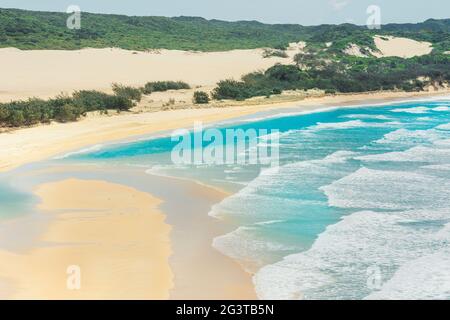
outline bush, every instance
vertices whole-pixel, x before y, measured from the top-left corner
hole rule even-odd
[[[115,95],[139,102],[140,102],[142,97],[142,93],[140,89],[131,87],[129,86],[125,86],[118,84],[113,84],[112,87],[113,91]]]
[[[142,92],[145,94],[150,94],[153,92],[162,92],[170,90],[190,89],[190,87],[187,83],[180,81],[159,81],[157,82],[150,82],[146,83],[144,87],[142,88]]]
[[[32,99],[25,101],[18,101],[0,104],[0,126],[7,127],[15,127],[28,126],[40,123],[47,123],[53,120],[60,122],[76,121],[81,116],[90,111],[100,111],[105,112],[109,109],[119,110],[117,111],[129,110],[133,105],[132,100],[126,97],[117,95],[110,95],[95,91],[78,91],[71,97],[62,95],[50,100]]]
[[[61,122],[68,122],[75,121],[80,117],[81,113],[81,109],[71,104],[66,104],[58,108],[58,109],[55,113],[55,120]]]
[[[277,95],[282,94],[282,90],[278,88],[274,88],[272,91],[273,94]]]
[[[216,88],[214,89],[212,94],[213,98],[218,100],[227,99],[244,100],[250,97],[249,89],[246,84],[246,83],[233,80],[225,80],[219,82]]]
[[[24,114],[22,110],[18,110],[16,109],[11,112],[9,117],[9,121],[11,125],[12,126],[17,127],[25,125],[26,122]]]
[[[194,91],[194,95],[193,102],[196,104],[208,104],[210,100],[208,93],[207,93],[203,91],[196,91],[195,93]]]
[[[275,57],[288,58],[288,54],[284,50],[272,49],[265,49],[263,52],[263,56],[264,58]]]
[[[109,109],[120,110],[128,110],[132,108],[133,104],[131,100],[127,98],[122,96],[108,95],[108,94],[92,90],[76,91],[73,96],[74,101],[74,105],[78,106],[79,108],[84,109],[84,112],[93,111],[104,111]]]

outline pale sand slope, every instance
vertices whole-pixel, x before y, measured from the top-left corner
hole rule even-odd
[[[125,114],[108,117],[89,117],[78,122],[64,124],[56,123],[49,125],[22,129],[7,133],[0,133],[0,172],[10,170],[24,164],[45,159],[62,153],[92,145],[121,139],[130,138],[134,136],[153,133],[164,130],[173,130],[179,128],[187,128],[192,129],[194,122],[199,121],[206,123],[235,118],[242,116],[256,113],[260,111],[291,107],[298,111],[305,111],[321,108],[325,105],[333,105],[333,106],[385,101],[419,96],[436,95],[436,93],[425,92],[417,93],[393,92],[347,95],[341,95],[306,99],[302,101],[294,101],[289,103],[245,106],[222,108],[188,109],[137,114]],[[448,89],[442,94],[448,94]]]
[[[261,69],[266,69],[277,63],[287,63],[291,60],[275,57],[263,58],[263,49],[245,50],[236,50],[224,52],[191,52],[171,50],[162,50],[158,52],[136,52],[113,48],[103,49],[86,49],[74,51],[52,50],[23,51],[12,48],[0,49],[0,60],[2,64],[0,83],[0,101],[8,101],[36,97],[47,98],[55,96],[63,91],[69,93],[75,90],[90,89],[109,91],[112,83],[116,82],[128,85],[140,86],[149,81],[179,80],[184,81],[193,86],[208,86],[215,85],[218,81],[230,78],[238,79],[243,75]]]
[[[17,299],[167,299],[173,283],[173,276],[168,263],[171,252],[169,240],[170,227],[164,222],[165,216],[156,209],[161,202],[150,195],[125,186],[98,181],[70,180],[46,184],[39,187],[36,192],[42,200],[39,209],[53,217],[40,240],[46,245],[38,245],[25,254],[17,254],[0,250],[0,260],[9,262],[0,264],[0,278],[5,279],[10,286],[10,295],[2,298]],[[67,290],[67,267],[74,265],[81,267],[81,290]]]
[[[432,44],[428,42],[421,42],[406,38],[395,37],[389,36],[375,36],[374,39],[376,45],[380,52],[372,53],[379,57],[388,57],[395,56],[405,58],[410,58],[416,56],[420,56],[432,53]]]

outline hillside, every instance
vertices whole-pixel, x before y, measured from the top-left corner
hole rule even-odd
[[[320,44],[327,42],[333,42],[331,50],[341,51],[350,43],[375,48],[372,36],[378,34],[380,30],[369,30],[365,27],[348,24],[337,25],[305,26],[289,24],[270,25],[252,21],[229,22],[192,17],[178,17],[174,18],[158,17],[133,17],[121,15],[113,15],[82,13],[82,30],[69,30],[66,26],[67,13],[40,12],[11,9],[0,9],[0,47],[15,47],[21,49],[78,49],[88,47],[96,48],[115,47],[132,50],[158,49],[163,48],[168,49],[214,51],[268,47],[278,48],[285,47],[291,42],[305,41]],[[440,20],[431,19],[422,23],[414,24],[389,24],[382,27],[382,34],[405,37],[417,40],[431,42],[436,51],[443,52],[449,48],[450,19]]]

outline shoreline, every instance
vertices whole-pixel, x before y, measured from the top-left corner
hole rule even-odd
[[[221,300],[238,299],[242,300],[257,299],[250,274],[245,272],[237,262],[214,249],[211,244],[214,238],[232,230],[233,226],[207,215],[212,205],[223,200],[228,194],[193,181],[144,174],[141,170],[124,170],[120,172],[112,168],[89,168],[70,166],[26,169],[23,178],[34,186],[31,190],[42,200],[36,206],[36,213],[3,222],[18,231],[23,224],[33,225],[34,235],[22,249],[0,248],[0,257],[12,262],[6,266],[0,267],[0,287],[9,290],[3,292],[2,297],[9,299],[44,297],[58,299],[89,299],[96,298],[117,299],[206,299]],[[65,286],[66,272],[62,265],[70,263],[82,267],[83,286],[81,291],[68,291]],[[147,279],[146,283],[160,283],[157,287],[142,284],[140,279]],[[29,179],[29,173],[36,173],[35,179]],[[14,242],[15,232],[8,239]],[[35,223],[45,218],[45,224]],[[18,236],[27,236],[19,231]],[[26,266],[33,264],[33,270]]]
[[[227,222],[213,219],[207,215],[210,205],[221,201],[227,194],[217,189],[189,180],[183,180],[166,177],[151,176],[153,180],[159,181],[168,180],[169,195],[162,197],[157,190],[160,185],[153,191],[145,191],[145,195],[152,199],[152,205],[165,222],[165,226],[155,227],[160,231],[168,227],[175,234],[168,236],[170,243],[163,256],[168,260],[163,263],[170,276],[164,278],[158,273],[158,280],[166,279],[156,295],[149,298],[155,299],[255,299],[256,295],[251,280],[252,275],[244,271],[237,261],[235,261],[216,250],[211,244],[211,239],[226,232]],[[55,202],[47,207],[40,205],[40,209],[53,211],[57,215],[51,218],[49,224],[49,230],[56,229],[57,231],[44,231],[44,239],[56,239],[51,235],[66,235],[58,226],[61,222],[58,216],[68,214],[59,210],[73,210],[70,214],[75,223],[66,223],[66,228],[74,230],[78,228],[76,224],[83,220],[84,210],[89,208],[79,208],[79,205],[85,197],[79,198],[80,194],[89,189],[86,184],[84,190],[75,190],[69,186],[70,193],[77,201],[72,202],[73,207],[61,207],[66,205],[63,195],[66,181],[43,184],[43,187],[54,185],[53,196],[42,196],[40,197]],[[49,247],[39,247],[32,250],[29,259],[30,263],[45,266],[51,258],[50,251],[57,250],[56,257],[64,257],[65,261],[73,247],[73,243],[80,240],[76,235],[74,240],[64,238],[61,245],[57,248]],[[18,255],[0,250],[0,257],[12,261],[13,267],[6,270],[0,268],[0,277],[14,297],[34,297],[32,296],[24,296],[14,291],[18,281],[10,281],[9,275],[17,272],[27,274],[26,270],[20,266],[25,260]],[[209,121],[213,122],[212,118],[217,121],[224,120],[223,117],[235,118],[241,116],[254,114],[263,111],[271,111],[289,107],[285,105],[278,105],[271,109],[270,105],[264,110],[252,108],[251,112],[242,108],[229,113],[205,116]],[[326,107],[335,108],[336,99],[328,99],[325,103],[322,97],[320,105],[311,105],[312,101],[304,101],[300,106],[297,101],[293,107],[298,107],[296,111],[312,112],[321,111]],[[370,101],[364,100],[367,96],[356,97],[351,94],[351,101],[347,95],[345,101],[339,102],[344,106],[352,106],[364,104],[382,103],[392,101],[378,96]],[[143,190],[129,184],[120,184],[107,180],[107,185],[123,188],[111,194],[123,193],[123,190],[133,190],[138,193]],[[93,297],[83,295],[77,296],[66,292],[56,297],[56,291],[50,293],[49,297],[79,299]],[[189,207],[184,201],[177,201],[181,198],[173,194],[176,185],[185,199],[195,199]],[[84,244],[85,249],[75,254],[92,254],[96,249],[89,248],[89,244]],[[143,287],[137,286],[132,292],[143,293],[138,298],[146,299],[148,291],[139,291]],[[130,223],[130,215],[123,215],[122,222],[116,230],[122,230],[123,223]],[[125,258],[118,257],[124,261],[134,260],[128,251]],[[101,204],[104,210],[114,210],[115,206]],[[114,248],[109,254],[117,257],[118,251]],[[110,283],[108,283],[103,292],[111,292]],[[111,228],[105,225],[105,233],[113,232]],[[135,210],[142,210],[146,205],[139,204]],[[61,282],[66,275],[64,272],[57,280]],[[437,96],[434,92],[420,97]],[[131,172],[123,172],[124,177]],[[406,97],[402,96],[395,99],[403,99]],[[28,277],[27,281],[36,284],[32,281]],[[187,122],[194,121],[190,117]],[[164,198],[169,199],[165,201],[159,200]],[[190,245],[195,244],[195,249]],[[92,224],[91,220],[86,224]],[[150,129],[145,126],[144,130]],[[93,198],[90,193],[89,199]],[[31,283],[28,287],[31,290]],[[199,257],[195,254],[199,252]],[[213,274],[209,271],[213,269]]]
[[[295,109],[299,112],[312,112],[328,107],[349,107],[362,104],[367,105],[399,100],[403,102],[419,98],[434,97],[450,94],[450,88],[435,92],[385,92],[354,94],[344,94],[320,97],[313,97],[295,101],[278,102],[270,104],[256,104],[244,106],[247,101],[242,102],[243,106],[237,106],[196,109],[184,109],[143,113],[117,115],[106,117],[88,117],[77,122],[69,123],[55,123],[28,128],[19,129],[10,132],[0,133],[0,163],[0,173],[14,169],[26,164],[43,160],[65,153],[77,150],[98,144],[107,143],[182,128],[191,128],[196,120],[208,124],[256,114],[260,112],[287,109]]]
[[[33,191],[41,200],[36,209],[40,215],[46,217],[48,221],[44,226],[37,227],[39,235],[26,251],[22,252],[0,249],[0,259],[9,261],[7,265],[0,266],[0,277],[10,283],[10,292],[5,293],[8,299],[134,299],[142,300],[153,299],[167,299],[173,283],[173,275],[168,263],[171,250],[169,243],[169,235],[171,228],[165,221],[165,215],[158,210],[161,200],[151,195],[126,186],[97,180],[84,180],[72,178],[38,185]],[[78,268],[80,277],[80,288],[74,289],[69,287],[71,276],[77,274],[68,269],[74,267]]]

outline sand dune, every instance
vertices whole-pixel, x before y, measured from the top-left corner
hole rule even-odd
[[[362,47],[353,43],[349,44],[343,51],[346,54],[359,57],[375,57],[379,58],[386,57],[394,57],[408,58],[430,54],[433,50],[431,42],[421,42],[406,38],[387,36],[375,36],[374,39],[375,44],[378,50],[374,50],[368,47]]]
[[[420,56],[425,55],[431,53],[432,49],[432,44],[428,42],[421,42],[406,38],[395,37],[389,36],[375,36],[374,39],[376,45],[380,52],[375,52],[374,55],[381,57],[388,57],[395,56],[405,58],[410,58],[416,56]]]
[[[7,101],[35,97],[48,98],[56,95],[63,91],[68,92],[83,89],[95,89],[109,92],[111,84],[115,82],[136,86],[142,85],[148,81],[171,80],[182,80],[193,86],[203,86],[214,85],[219,81],[228,78],[238,79],[243,75],[261,69],[266,69],[277,63],[286,63],[289,59],[273,57],[269,58],[263,58],[263,49],[247,50],[238,50],[223,52],[193,52],[170,50],[165,50],[149,52],[137,52],[113,48],[103,49],[87,49],[72,51],[51,50],[23,51],[12,48],[0,49],[0,59],[2,66],[0,81],[0,101]]]

